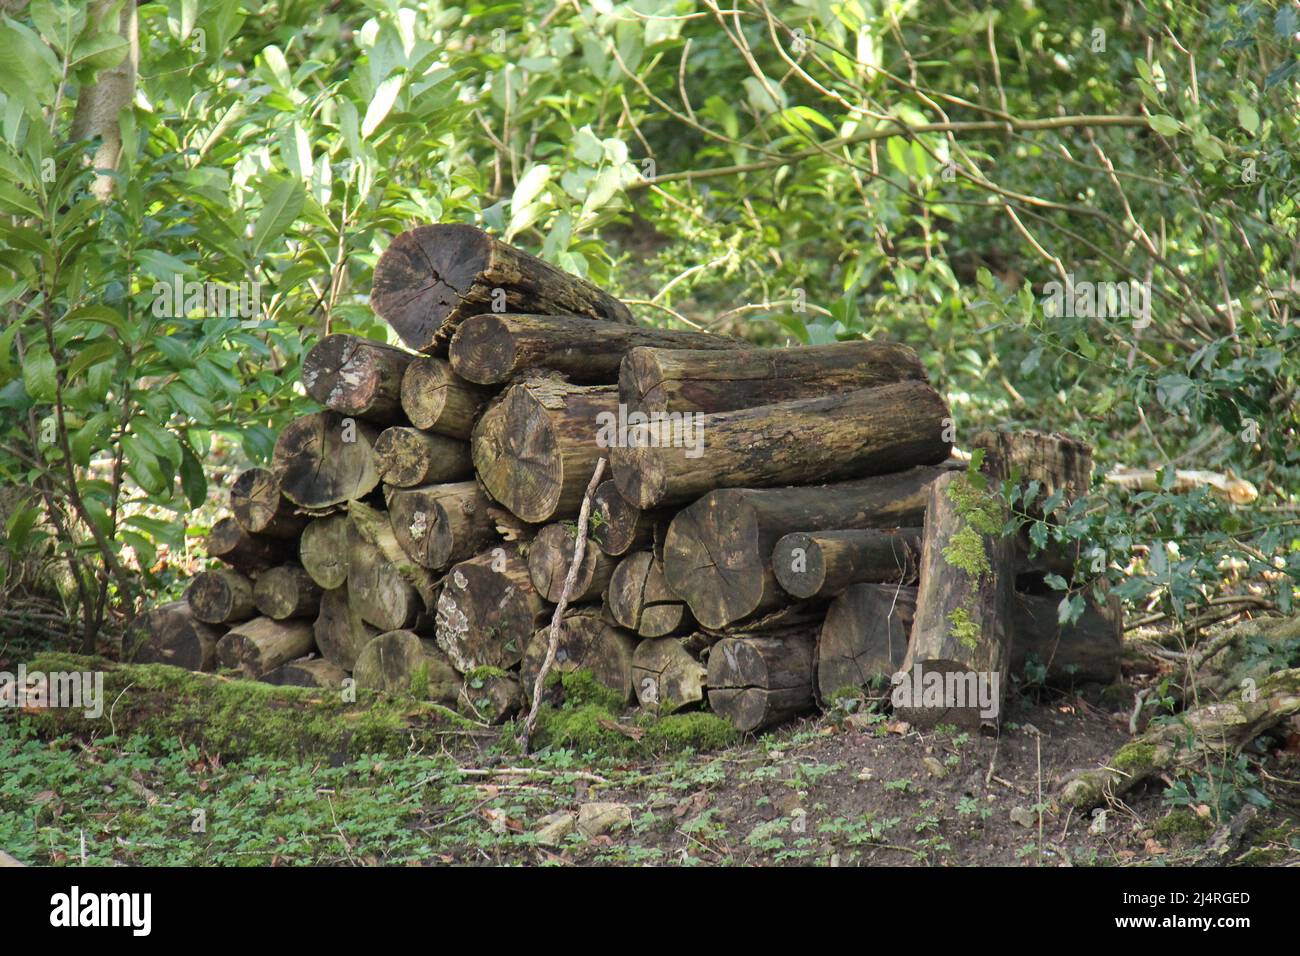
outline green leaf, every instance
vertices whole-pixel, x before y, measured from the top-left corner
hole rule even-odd
[[[369,138],[391,111],[399,95],[404,82],[404,75],[398,74],[387,78],[379,85],[367,109],[361,125],[361,134],[363,138]]]
[[[1164,114],[1156,114],[1148,117],[1148,122],[1151,128],[1161,135],[1168,136],[1176,135],[1180,131],[1181,127],[1178,121],[1171,116]]]
[[[282,178],[272,181],[273,185],[262,191],[263,207],[256,224],[251,242],[251,251],[254,256],[259,256],[274,242],[279,239],[296,219],[304,204],[305,192],[302,184],[296,180]]]
[[[1253,135],[1258,131],[1260,123],[1260,118],[1258,112],[1251,104],[1242,102],[1238,107],[1237,113],[1239,125],[1249,133]]]
[[[31,348],[24,360],[22,368],[25,391],[35,402],[51,402],[55,400],[57,391],[57,377],[55,360],[48,350],[41,346]]]
[[[182,488],[191,507],[198,508],[202,506],[206,500],[207,494],[207,480],[201,464],[190,449],[187,444],[180,444],[182,456],[179,470]]]
[[[96,341],[80,350],[69,365],[65,380],[69,383],[73,383],[82,372],[99,363],[115,357],[120,353],[120,345],[115,339],[107,338]]]

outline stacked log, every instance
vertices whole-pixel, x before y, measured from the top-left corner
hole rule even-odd
[[[184,599],[154,609],[134,629],[140,659],[319,689],[352,685],[451,705],[484,725],[510,720],[531,694],[547,651],[553,607],[565,602],[553,671],[586,671],[623,703],[660,715],[705,706],[750,733],[848,697],[892,704],[917,724],[997,722],[1009,677],[1031,674],[1053,687],[1113,679],[1118,669],[1120,625],[1114,602],[1091,603],[1080,620],[1061,626],[1046,572],[1073,563],[1069,554],[1041,552],[1003,532],[1001,481],[1034,482],[1029,519],[1053,522],[1044,500],[1067,501],[1086,492],[1091,476],[1090,450],[1070,437],[1010,430],[979,435],[982,471],[955,460],[951,413],[912,348],[879,340],[766,350],[708,332],[667,330],[638,324],[617,298],[468,226],[436,224],[401,233],[378,261],[371,303],[405,347],[336,332],[319,340],[301,364],[303,388],[320,406],[283,427],[268,467],[251,467],[234,478],[228,515],[212,526],[206,550],[218,563],[192,580]],[[943,688],[995,677],[993,717],[964,701],[899,697],[916,667],[938,675]],[[574,569],[577,514],[601,458],[611,476],[594,490],[582,563]]]

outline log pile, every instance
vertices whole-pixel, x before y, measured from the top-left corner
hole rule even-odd
[[[1092,476],[1090,450],[1066,436],[1024,432],[981,433],[982,469],[968,469],[953,456],[952,415],[912,348],[874,340],[768,350],[700,331],[669,331],[640,325],[615,297],[468,226],[431,224],[398,235],[376,265],[371,304],[407,348],[335,333],[320,339],[302,361],[301,384],[320,407],[282,429],[269,467],[244,470],[230,489],[230,513],[211,528],[206,550],[221,564],[194,577],[183,600],[162,605],[140,620],[137,658],[204,670],[224,668],[271,683],[412,693],[498,724],[521,712],[545,658],[551,609],[566,600],[553,670],[587,670],[619,699],[658,714],[707,706],[745,732],[759,730],[844,697],[890,697],[896,712],[921,725],[995,723],[1010,678],[1032,668],[1049,683],[1108,682],[1118,676],[1120,620],[1114,603],[1091,604],[1080,621],[1062,628],[1044,579],[1058,565],[1003,531],[1006,515],[991,488],[1010,478],[1067,498],[1084,494]],[[604,457],[611,475],[593,494],[588,542],[567,594],[579,509],[596,465]]]

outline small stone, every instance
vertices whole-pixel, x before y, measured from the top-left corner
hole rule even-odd
[[[575,830],[577,822],[575,815],[570,812],[557,812],[546,816],[538,820],[539,828],[534,832],[539,843],[546,846],[558,846],[564,838]]]
[[[922,761],[926,769],[932,777],[941,778],[947,776],[947,770],[939,760],[931,756],[922,757]]]
[[[1029,829],[1036,825],[1037,819],[1036,815],[1030,810],[1019,807],[1015,807],[1010,812],[1010,817],[1011,821]]]
[[[624,804],[609,802],[593,802],[583,804],[578,810],[577,825],[578,829],[586,838],[590,839],[614,829],[631,825],[632,819],[631,808]]]

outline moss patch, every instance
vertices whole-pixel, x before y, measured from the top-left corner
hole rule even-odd
[[[1136,771],[1144,771],[1153,765],[1156,754],[1156,749],[1153,745],[1136,742],[1132,742],[1120,748],[1112,758],[1111,765],[1114,769],[1127,773],[1132,773]]]
[[[1167,843],[1176,839],[1185,844],[1202,842],[1213,831],[1214,827],[1210,820],[1200,817],[1189,810],[1180,809],[1173,811],[1154,823],[1153,830],[1157,838]]]

